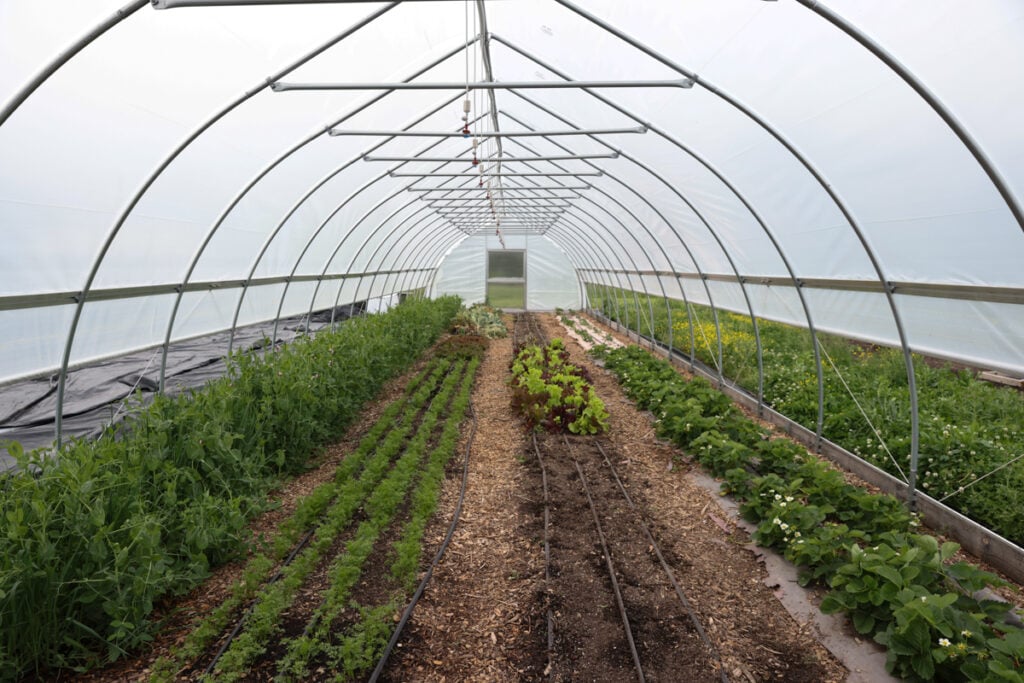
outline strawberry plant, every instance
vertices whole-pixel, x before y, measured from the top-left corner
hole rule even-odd
[[[826,612],[848,612],[856,629],[888,647],[888,669],[908,680],[1024,680],[1024,630],[1013,625],[1008,604],[973,597],[980,588],[1001,583],[996,577],[965,563],[948,563],[957,544],[939,544],[933,537],[913,532],[919,522],[893,496],[870,494],[845,482],[842,475],[791,442],[770,438],[705,382],[684,379],[668,363],[634,347],[605,352],[605,363],[637,404],[655,413],[659,433],[691,451],[700,463],[725,480],[723,488],[739,498],[741,515],[758,525],[753,539],[760,544],[776,548],[802,569],[801,583],[817,582],[831,589],[820,607]]]
[[[977,380],[970,371],[947,367],[914,354],[913,359],[920,409],[920,468],[918,481],[922,490],[1019,545],[1024,544],[1024,397],[1021,393]],[[905,479],[910,450],[910,414],[906,370],[900,350],[871,346],[832,335],[818,334],[823,359],[825,392],[824,436],[876,466]],[[808,333],[803,329],[766,320],[757,320],[763,349],[764,394],[767,404],[809,429],[816,429],[818,409],[816,370]],[[719,340],[723,348],[722,373],[751,391],[758,387],[755,337],[749,317],[719,310],[720,329],[715,327],[709,307],[671,301],[673,345],[710,366],[716,366]],[[616,320],[616,311],[629,311],[636,295],[641,306],[649,304],[646,296],[623,290],[609,291],[602,304],[605,314]],[[668,314],[663,305],[653,306],[658,341],[668,343]],[[623,324],[636,330],[636,320],[622,319]]]

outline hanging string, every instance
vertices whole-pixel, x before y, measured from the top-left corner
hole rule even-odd
[[[908,481],[907,476],[890,450],[878,429],[874,425],[867,413],[850,387],[827,351],[824,345],[817,341],[819,348],[845,389],[873,433],[878,440],[881,447],[885,452],[889,459],[898,471],[904,482]]]
[[[473,60],[472,71],[473,82],[479,81],[478,72],[478,63],[480,59],[480,39],[478,35],[477,20],[477,14],[473,11],[472,26],[473,28],[472,35],[476,40],[473,46]],[[477,89],[473,94],[474,103],[477,112],[484,112],[483,106],[482,93]],[[474,141],[474,156],[476,156],[476,149],[480,141],[478,135],[483,127],[483,122],[479,119],[475,122]],[[485,139],[479,150],[480,156],[485,158],[489,151]],[[479,167],[480,175],[478,186],[483,187],[483,179],[484,169],[482,163]]]
[[[1024,453],[1017,456],[987,473],[965,484],[961,485],[957,488],[943,497],[937,502],[941,503],[954,496],[964,492],[968,488],[1020,460],[1024,458]]]

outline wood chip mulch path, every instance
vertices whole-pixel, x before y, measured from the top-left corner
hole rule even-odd
[[[493,339],[480,369],[471,402],[478,422],[469,465],[469,480],[460,523],[446,554],[411,619],[388,666],[384,680],[428,682],[502,682],[536,679],[545,665],[545,653],[534,646],[544,626],[536,614],[543,573],[543,555],[532,529],[540,529],[535,519],[522,513],[523,502],[536,503],[535,493],[522,484],[525,473],[520,458],[527,442],[518,417],[511,412],[509,388],[506,383],[512,351],[512,338]],[[447,525],[458,494],[459,480],[449,477],[438,516]],[[447,529],[441,524],[433,526],[431,544],[436,546]]]

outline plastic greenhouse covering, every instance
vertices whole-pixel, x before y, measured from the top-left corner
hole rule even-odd
[[[0,2],[0,385],[40,381],[57,413],[74,369],[132,353],[159,351],[145,373],[156,378],[163,351],[202,337],[220,354],[237,327],[267,334],[312,314],[420,290],[478,301],[488,297],[487,252],[524,250],[524,306],[534,309],[588,306],[586,285],[621,287],[788,323],[1008,373],[1024,373],[1024,82],[1014,65],[1024,64],[1024,6],[1016,0],[897,2],[890,0],[699,0],[629,3],[604,0],[329,2],[183,0]]]

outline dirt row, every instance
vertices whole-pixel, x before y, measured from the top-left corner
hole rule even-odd
[[[555,645],[552,655],[551,679],[556,681],[637,679],[637,666],[649,681],[718,681],[720,665],[715,649],[703,640],[700,632],[672,587],[672,577],[665,572],[643,532],[644,519],[628,507],[615,482],[596,437],[570,437],[547,435],[538,440],[553,502],[551,530],[552,564],[549,590],[553,604]],[[674,574],[686,570],[688,562],[671,554],[666,560]]]

